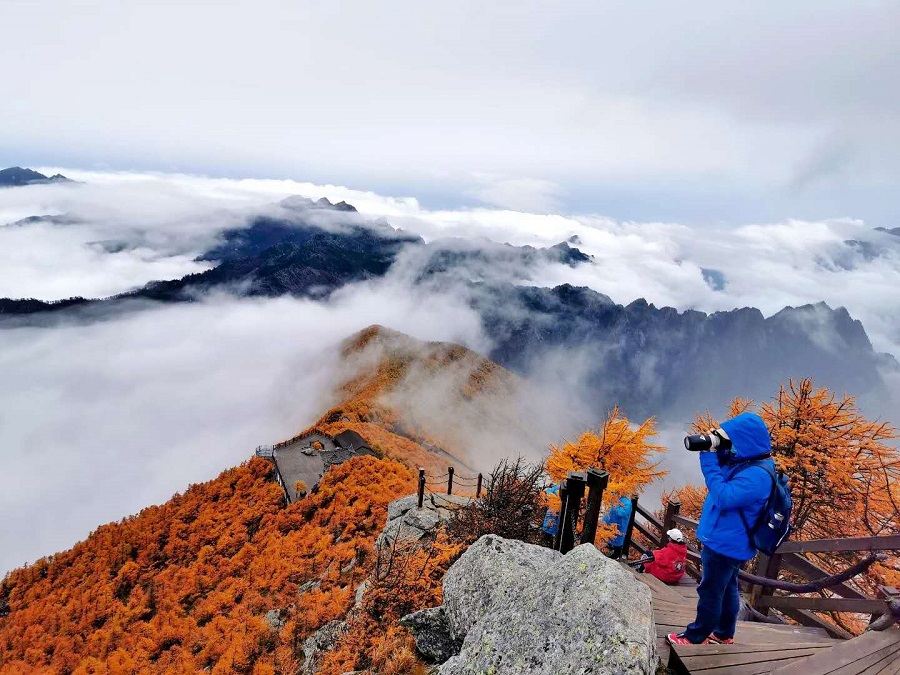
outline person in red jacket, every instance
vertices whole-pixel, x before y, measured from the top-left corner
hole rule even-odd
[[[656,577],[667,584],[675,584],[681,579],[685,572],[687,549],[683,533],[675,527],[667,532],[669,541],[666,546],[653,552],[653,560],[643,564],[643,571]]]

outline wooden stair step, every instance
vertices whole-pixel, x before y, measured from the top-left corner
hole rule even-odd
[[[794,643],[814,642],[831,646],[845,642],[833,639],[823,632],[810,631],[798,626],[774,626],[770,627],[766,624],[759,624],[751,623],[744,625],[739,624],[736,632],[735,639],[737,644],[761,644],[765,643],[776,644],[789,642]],[[658,636],[663,637],[667,634],[684,630],[688,622],[656,618],[655,622]]]
[[[894,667],[896,661],[900,660],[900,630],[893,628],[878,632],[872,631],[850,640],[843,641],[824,654],[813,655],[797,663],[789,664],[772,672],[780,675],[855,675],[880,673],[889,667]]]
[[[633,571],[636,578],[649,587],[654,598],[664,600],[671,602],[680,603],[684,602],[685,598],[671,587],[650,574],[641,574]]]
[[[737,631],[744,629],[772,631],[778,633],[790,633],[797,632],[832,639],[823,628],[802,626],[793,624],[775,624],[745,621],[737,621]],[[694,610],[686,611],[675,608],[661,608],[654,605],[654,618],[657,623],[678,623],[686,621],[690,624],[697,617]]]
[[[884,669],[877,671],[877,675],[900,675],[900,659],[894,659],[885,665]]]
[[[756,675],[772,672],[773,668],[804,660],[820,653],[830,651],[832,645],[819,642],[785,642],[771,643],[723,645],[696,645],[671,647],[669,667],[679,673],[702,673],[706,675]]]
[[[670,654],[670,650],[671,648],[664,636],[657,636],[656,641],[657,651],[659,659],[662,664],[668,663]]]

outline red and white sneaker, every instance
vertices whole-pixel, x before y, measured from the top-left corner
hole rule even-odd
[[[676,633],[668,634],[666,637],[667,642],[671,645],[680,646],[698,644],[709,644],[711,640],[707,639],[700,643],[693,643],[686,638],[684,632],[680,633]]]
[[[714,644],[730,645],[734,644],[734,638],[718,638],[714,633],[709,636],[708,641],[709,643]]]

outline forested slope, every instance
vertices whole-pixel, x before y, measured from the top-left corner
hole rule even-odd
[[[58,672],[93,673],[174,672],[255,673],[294,672],[303,639],[324,623],[344,615],[353,603],[353,591],[374,565],[373,543],[386,518],[387,503],[414,490],[413,472],[393,461],[360,456],[330,470],[314,494],[284,509],[281,489],[270,480],[271,463],[258,459],[226,471],[210,482],[193,486],[163,505],[151,507],[121,522],[102,526],[77,546],[9,574],[0,587],[0,673]],[[271,610],[280,610],[281,628],[273,628],[264,616]],[[308,581],[314,587],[301,595],[297,591]]]

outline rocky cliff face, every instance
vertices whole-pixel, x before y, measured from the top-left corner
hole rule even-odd
[[[813,377],[817,384],[861,394],[875,395],[884,388],[880,370],[897,366],[892,357],[875,353],[860,321],[854,320],[844,308],[833,309],[824,303],[787,309],[767,318],[757,309],[745,308],[711,314],[655,307],[642,299],[623,306],[590,289],[563,285],[552,289],[506,285],[482,289],[473,295],[473,302],[481,315],[485,331],[494,340],[490,358],[517,373],[540,371],[549,363],[561,363],[569,372],[561,374],[581,381],[584,397],[594,402],[598,414],[617,402],[633,417],[652,415],[680,419],[715,402],[723,402],[737,396],[768,400],[788,378]]]
[[[443,662],[437,672],[441,675],[473,675],[486,673],[523,674],[653,674],[657,665],[651,597],[648,588],[591,545],[580,546],[565,556],[548,549],[487,534],[476,542],[449,570],[443,581],[444,605],[410,615],[401,620],[416,634],[417,646],[424,657]]]

